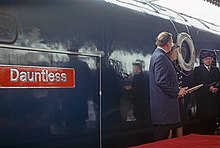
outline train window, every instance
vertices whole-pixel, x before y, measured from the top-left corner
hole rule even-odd
[[[216,34],[216,32],[220,32],[220,26],[212,23],[204,22],[204,24],[205,24],[211,29],[209,30],[213,30]]]
[[[0,21],[1,19],[0,28],[0,43],[11,44],[15,42],[17,38],[17,27],[15,18],[11,15],[4,13],[0,13]]]
[[[210,31],[209,26],[208,28],[207,24],[200,20],[189,16],[184,16],[187,20],[190,25],[195,26],[203,30],[205,30]]]

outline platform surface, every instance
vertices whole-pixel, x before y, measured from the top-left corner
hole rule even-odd
[[[130,147],[133,148],[220,148],[220,135],[205,135],[193,134],[192,134],[184,136],[175,138],[163,140],[151,143],[144,144],[136,146]]]

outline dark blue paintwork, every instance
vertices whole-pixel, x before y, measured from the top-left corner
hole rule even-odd
[[[148,62],[155,47],[155,39],[158,33],[162,31],[170,31],[176,37],[177,33],[186,32],[190,34],[194,42],[197,55],[201,49],[217,49],[220,47],[219,36],[208,31],[203,31],[195,26],[188,26],[188,28],[183,24],[175,22],[172,24],[170,20],[133,10],[100,0],[20,0],[18,1],[10,0],[1,1],[0,10],[13,16],[16,18],[18,30],[18,38],[14,45],[26,47],[42,48],[95,54],[102,55],[101,62],[101,76],[99,69],[100,64],[99,57],[89,56],[81,56],[66,54],[55,54],[44,52],[22,51],[14,49],[0,49],[0,63],[8,65],[24,65],[58,67],[70,67],[75,69],[76,73],[76,87],[73,89],[0,89],[0,146],[25,147],[65,147],[69,146],[78,147],[99,147],[101,139],[103,147],[121,147],[134,145],[139,143],[152,141],[153,137],[153,128],[150,122],[150,118],[148,80]],[[132,83],[132,63],[137,60],[142,61],[142,68],[144,75],[144,81],[146,86],[143,112],[146,112],[144,123],[137,123],[133,117],[131,111],[132,103],[136,97],[129,87]],[[192,122],[195,115],[190,112],[195,106],[195,101],[191,96],[187,96],[186,102],[187,121]],[[88,113],[88,100],[93,100],[92,105],[95,111],[96,119],[91,121]],[[193,85],[191,79],[191,74],[183,78],[185,85],[189,86]],[[101,120],[102,140],[100,137],[100,104],[102,115]],[[185,61],[188,61],[189,56],[186,49]],[[102,90],[102,102],[100,102],[100,90]],[[183,46],[187,49],[187,45]]]

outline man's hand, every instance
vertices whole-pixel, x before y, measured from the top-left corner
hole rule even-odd
[[[187,91],[188,87],[183,87],[185,88],[180,88],[178,95],[178,99],[180,97],[184,97],[187,93]]]
[[[217,93],[218,92],[218,88],[213,87],[215,86],[210,86],[209,91],[211,91],[213,93]]]

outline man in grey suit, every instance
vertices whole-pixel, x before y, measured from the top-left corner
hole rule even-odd
[[[173,43],[172,34],[165,32],[161,32],[157,37],[155,43],[157,47],[153,53],[150,62],[149,76],[150,90],[150,95],[151,117],[151,121],[155,128],[155,141],[164,139],[168,139],[169,131],[171,129],[173,124],[180,122],[180,117],[179,108],[178,97],[182,97],[186,95],[186,88],[179,88],[177,75],[174,67],[170,58],[167,53],[171,51],[172,45]]]

